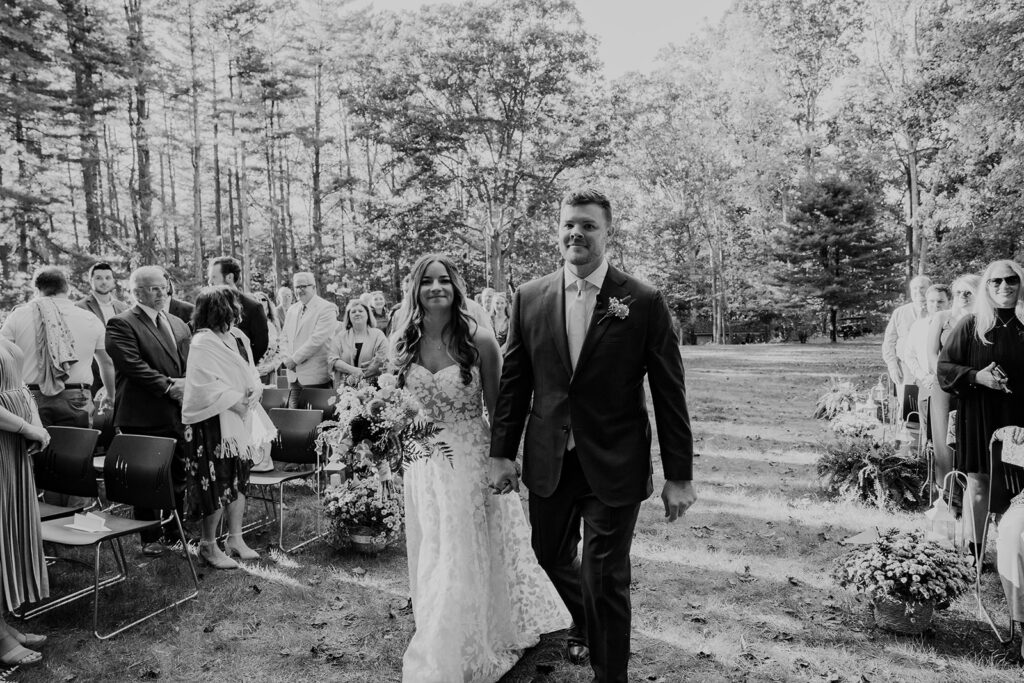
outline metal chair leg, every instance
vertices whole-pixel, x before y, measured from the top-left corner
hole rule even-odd
[[[987,535],[993,515],[987,512],[983,527],[982,536],[978,544],[978,550],[979,554],[976,558],[975,593],[980,615],[988,624],[1001,644],[1009,644],[1013,639],[1015,630],[1015,626],[1011,613],[1009,621],[1010,624],[1008,637],[1004,639],[1000,633],[983,602],[981,591],[981,578],[983,561],[987,539]]]

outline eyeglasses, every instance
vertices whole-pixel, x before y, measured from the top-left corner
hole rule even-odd
[[[168,290],[168,286],[154,285],[152,286],[147,286],[139,287],[140,290],[151,294],[162,293],[166,293]]]
[[[1004,282],[1008,287],[1015,287],[1020,285],[1021,280],[1018,275],[1010,275],[1012,276],[990,278],[988,281],[988,285],[994,288],[998,288],[1002,286]]]
[[[296,284],[295,286],[294,284],[294,289],[298,290],[305,289],[309,288],[313,286],[312,284]]]

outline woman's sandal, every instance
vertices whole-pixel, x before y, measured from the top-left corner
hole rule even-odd
[[[47,635],[39,635],[27,633],[22,633],[12,628],[8,625],[7,629],[10,635],[16,640],[18,644],[30,649],[37,649],[45,645],[48,640]]]
[[[10,643],[14,644],[0,655],[0,664],[7,667],[24,666],[29,666],[37,664],[42,661],[42,654],[26,648],[17,642],[13,636],[8,636],[0,640],[0,648],[3,644]]]

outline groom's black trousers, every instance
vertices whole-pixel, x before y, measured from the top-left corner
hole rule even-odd
[[[530,493],[529,514],[532,527],[532,544],[540,564],[549,576],[573,618],[574,624],[568,635],[570,640],[588,645],[597,683],[626,683],[630,645],[631,612],[629,591],[631,578],[629,554],[640,503],[612,508],[599,501],[584,476],[574,449],[565,453],[559,486],[549,498]],[[577,554],[581,519],[583,523],[583,552],[581,561]]]

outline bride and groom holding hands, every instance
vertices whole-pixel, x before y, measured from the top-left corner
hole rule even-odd
[[[504,362],[491,332],[475,324],[465,308],[465,288],[452,262],[440,255],[425,256],[414,266],[394,344],[400,381],[419,398],[429,416],[444,427],[454,458],[421,460],[409,467],[405,480],[407,536],[410,581],[416,630],[403,659],[403,681],[424,683],[491,682],[502,678],[541,634],[568,628],[566,657],[575,664],[591,663],[597,683],[626,682],[630,645],[630,548],[640,505],[652,493],[651,434],[644,388],[645,375],[651,390],[666,483],[662,492],[666,517],[673,522],[696,501],[692,480],[692,440],[685,396],[683,365],[667,307],[659,291],[609,265],[605,253],[612,231],[611,205],[601,192],[582,189],[563,198],[556,240],[565,265],[556,272],[522,285],[515,296]],[[529,525],[518,497],[519,476],[515,461],[525,427],[522,478],[529,491]]]

